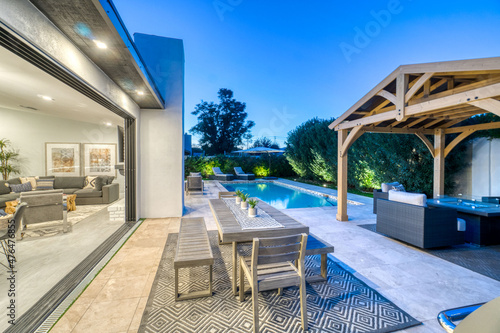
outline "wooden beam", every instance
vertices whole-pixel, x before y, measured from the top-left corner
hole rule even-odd
[[[388,112],[387,112],[370,116],[347,122],[342,123],[336,126],[335,129],[338,130],[348,129],[353,128],[360,125],[366,125],[374,123],[391,119],[395,119],[396,115],[396,110]]]
[[[422,133],[415,133],[416,136],[420,138],[429,150],[433,158],[435,157],[435,154],[433,145],[427,137]]]
[[[410,128],[427,119],[429,118],[424,116],[422,117],[421,117],[417,119],[409,124],[406,125],[402,128]]]
[[[417,81],[408,91],[405,96],[405,102],[408,102],[416,93],[423,85],[427,83],[427,89],[431,88],[430,87],[430,83],[429,79],[433,76],[434,73],[430,72],[432,73],[426,73],[420,77]],[[425,94],[425,87],[424,89],[424,96]]]
[[[425,80],[423,92],[423,97],[427,98],[430,94],[431,82],[432,81],[428,80],[426,82]]]
[[[409,116],[431,112],[437,109],[459,105],[475,100],[480,100],[493,97],[500,95],[500,83],[496,83],[491,85],[452,95],[427,101],[417,104],[411,105],[406,107],[406,115]]]
[[[363,126],[358,126],[354,128],[353,128],[347,137],[341,148],[340,155],[341,156],[343,157],[347,152],[350,147],[363,133],[363,129],[362,131]]]
[[[382,90],[378,92],[377,95],[382,97],[394,104],[396,104],[396,101],[397,99],[395,95],[385,90]]]
[[[420,133],[428,135],[430,135],[434,134],[434,130],[417,128],[419,129],[400,128],[390,127],[384,127],[364,126],[363,129],[365,133],[369,132],[374,133],[382,133],[403,134],[413,134]]]
[[[451,142],[446,147],[444,151],[444,157],[446,157],[451,151],[457,145],[466,138],[478,130],[473,129],[471,130],[470,130],[463,132],[458,136]]]
[[[468,103],[470,104],[487,111],[493,113],[498,116],[500,116],[500,101],[491,98],[487,98],[487,99],[475,101]]]
[[[435,120],[428,123],[421,127],[425,128],[429,128],[445,120],[445,118],[437,118],[439,119],[435,119]]]
[[[405,95],[407,91],[408,87],[409,74],[399,74],[396,81],[396,103],[394,103],[396,106],[396,112],[397,110],[396,118],[398,121],[402,121],[405,117],[405,104],[406,106]]]
[[[338,175],[337,188],[337,212],[336,219],[339,221],[348,221],[347,208],[347,186],[348,158],[348,154],[346,153],[342,154],[341,147],[343,147],[347,139],[348,135],[348,130],[338,130],[338,152],[337,171]]]
[[[465,120],[469,118],[470,117],[461,117],[463,118],[454,119],[450,121],[445,124],[441,125],[440,128],[448,128]]]
[[[434,136],[434,166],[433,189],[433,197],[437,198],[440,196],[444,195],[444,165],[445,161],[444,157],[445,139],[445,132],[441,129],[436,129]]]
[[[488,123],[473,125],[456,127],[448,128],[444,130],[445,134],[459,133],[464,132],[470,130],[483,130],[496,129],[500,128],[500,122],[490,122],[492,123]]]
[[[430,93],[441,86],[446,83],[447,80],[446,79],[442,79],[440,80],[434,84],[432,84],[429,88],[429,94],[428,94],[425,96],[425,91],[420,93],[416,95],[415,94],[415,99],[419,99],[423,97],[428,97],[429,97]]]

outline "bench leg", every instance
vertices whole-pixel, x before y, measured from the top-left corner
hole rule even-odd
[[[175,280],[174,278],[175,287],[174,285],[175,291],[175,301],[178,301],[191,299],[212,296],[213,280],[213,265],[209,265],[209,284],[208,289],[200,291],[197,291],[189,293],[179,294],[178,287],[178,273],[179,269],[175,267]]]

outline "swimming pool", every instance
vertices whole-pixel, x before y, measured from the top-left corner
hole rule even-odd
[[[336,202],[332,199],[314,195],[298,190],[272,183],[221,183],[228,191],[234,191],[239,190],[248,194],[252,197],[256,197],[265,202],[278,209],[299,208],[330,206],[336,206]]]

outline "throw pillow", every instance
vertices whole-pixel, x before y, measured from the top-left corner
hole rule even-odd
[[[192,172],[191,171],[190,176],[201,176],[201,172]]]
[[[53,190],[54,188],[54,183],[55,179],[53,178],[46,178],[44,179],[38,179],[37,182],[37,190]]]
[[[404,192],[406,192],[404,186],[401,184],[393,186],[392,186],[391,190],[399,191]]]
[[[18,185],[14,184],[9,184],[10,187],[12,192],[18,193],[32,191],[32,187],[30,182],[29,182],[22,184]]]
[[[85,178],[84,185],[84,189],[95,189],[95,181],[97,177],[98,176],[86,176]]]
[[[112,184],[112,183],[115,178],[114,176],[108,176],[108,178],[107,185]]]
[[[391,183],[383,183],[381,184],[381,188],[382,192],[388,192],[392,187],[393,186],[399,185],[399,183],[397,182],[393,182]]]
[[[11,193],[8,181],[2,180],[0,180],[0,195],[7,194]]]
[[[34,177],[33,176],[29,177],[20,177],[21,183],[24,184],[28,182],[30,182],[32,187],[32,190],[36,190],[37,188],[36,181],[38,178],[38,176]]]

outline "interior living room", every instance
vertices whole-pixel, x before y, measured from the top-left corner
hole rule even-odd
[[[0,19],[0,146],[10,156],[2,160],[2,176],[0,180],[0,210],[8,215],[0,217],[3,229],[19,207],[24,206],[22,223],[16,231],[14,268],[18,273],[16,277],[16,327],[28,331],[41,325],[67,296],[82,289],[139,225],[140,218],[181,216],[183,209],[183,89],[184,61],[182,40],[137,34],[134,41],[121,22],[111,2],[85,1],[61,7],[57,1],[2,1]],[[8,290],[7,268],[0,271],[0,290]],[[5,292],[0,295],[0,305],[6,308],[11,300]],[[12,330],[7,321],[1,321],[0,330]],[[0,256],[3,265],[9,267],[7,256]]]

